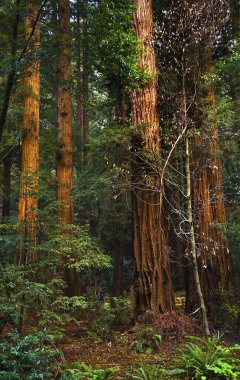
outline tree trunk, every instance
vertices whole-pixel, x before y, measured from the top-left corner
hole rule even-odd
[[[58,20],[59,40],[60,48],[58,58],[58,101],[57,108],[58,138],[59,142],[57,166],[57,189],[58,211],[58,222],[62,227],[62,233],[68,233],[67,225],[74,223],[74,206],[72,193],[73,183],[73,152],[72,129],[72,110],[71,87],[71,51],[70,8],[69,0],[58,0],[58,8],[59,16]],[[66,264],[64,271],[64,276],[67,286],[67,295],[78,295],[80,291],[79,275],[73,269],[69,269]]]
[[[37,54],[40,43],[40,28],[38,20],[40,10],[40,6],[39,2],[30,2],[26,3],[27,12],[28,12],[25,23],[26,27],[26,40],[31,35],[34,27],[31,47],[28,47],[29,56],[26,65],[24,82],[26,89],[26,94],[24,98],[24,108],[22,134],[21,169],[21,177],[18,213],[20,241],[19,248],[16,254],[15,259],[16,265],[25,264],[36,260],[36,252],[34,249],[37,243],[37,238],[38,218],[37,214],[38,202],[38,188],[39,166],[39,117],[40,83],[40,63]]]
[[[133,199],[134,269],[134,283],[131,289],[132,313],[132,319],[136,320],[139,315],[150,309],[157,313],[165,312],[174,309],[174,299],[170,275],[167,239],[163,225],[163,212],[160,198],[160,182],[157,170],[151,170],[153,166],[159,167],[160,142],[159,133],[159,121],[157,111],[157,80],[154,48],[153,43],[153,25],[152,4],[151,0],[135,0],[136,7],[133,17],[133,25],[136,37],[140,41],[143,50],[139,62],[140,67],[146,67],[151,78],[141,89],[132,91],[132,120],[139,132],[138,141],[133,141],[134,153],[137,157],[136,162],[133,166],[133,190],[132,195]]]
[[[188,232],[189,236],[188,235],[189,244],[193,273],[194,283],[196,291],[198,298],[198,303],[200,303],[201,312],[202,314],[202,318],[204,329],[206,335],[210,335],[210,333],[204,296],[202,290],[202,284],[200,283],[199,270],[199,266],[197,260],[196,236],[194,229],[193,213],[192,209],[191,188],[191,177],[190,160],[189,139],[187,135],[186,140],[186,165],[187,199],[187,218],[189,230]]]
[[[214,310],[214,306],[218,305],[223,300],[230,301],[234,291],[231,260],[227,243],[215,224],[226,225],[226,214],[222,184],[222,169],[219,154],[218,132],[216,123],[212,121],[208,137],[209,141],[208,146],[202,137],[194,137],[192,141],[192,157],[191,168],[193,175],[193,190],[194,220],[196,235],[196,240],[198,255],[198,262],[202,289],[207,306],[210,313]],[[196,298],[193,290],[188,288],[186,306],[188,311],[193,311],[196,307]],[[213,107],[215,103],[213,90],[208,95]]]

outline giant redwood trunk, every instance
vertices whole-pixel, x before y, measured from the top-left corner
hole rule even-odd
[[[204,298],[210,313],[217,304],[223,300],[228,301],[230,295],[233,295],[234,291],[231,260],[226,240],[221,234],[217,225],[224,225],[226,222],[226,214],[222,184],[222,172],[221,161],[219,155],[219,146],[218,129],[215,121],[211,119],[208,128],[206,137],[201,133],[192,139],[192,155],[191,170],[193,174],[193,199],[194,219],[200,281]],[[186,307],[188,311],[192,311],[197,308],[196,292],[192,285],[191,276],[190,277],[187,292]],[[208,96],[208,100],[211,109],[215,107],[215,96],[214,89],[210,89]]]
[[[38,20],[40,9],[39,1],[30,2],[26,3],[27,15],[25,23],[26,27],[26,41],[32,34],[31,42],[28,48],[24,82],[26,91],[24,98],[24,106],[22,136],[21,165],[21,177],[19,203],[18,210],[19,232],[20,239],[19,248],[16,254],[15,259],[16,265],[25,264],[36,260],[36,252],[35,248],[37,241],[37,235],[38,219],[37,215],[38,201],[39,140],[39,108],[40,86],[40,64],[37,56],[37,52],[39,48],[40,40],[40,29]]]
[[[136,158],[133,167],[133,214],[134,256],[134,283],[131,289],[132,317],[135,321],[139,315],[149,309],[156,313],[161,313],[172,309],[174,305],[173,293],[170,275],[167,239],[164,228],[160,191],[161,191],[159,177],[156,171],[158,167],[160,150],[159,123],[157,108],[157,82],[155,56],[153,41],[153,23],[152,0],[135,0],[136,7],[133,17],[133,24],[136,37],[141,43],[142,51],[139,63],[140,68],[145,66],[150,77],[149,82],[140,89],[132,91],[132,120],[138,131],[138,136],[133,143],[134,154]]]
[[[70,46],[71,42],[70,21],[70,7],[69,0],[58,0],[58,20],[59,42],[58,67],[58,91],[57,108],[58,138],[59,142],[57,168],[57,189],[58,211],[58,222],[62,229],[62,234],[67,234],[68,230],[67,226],[74,223],[74,206],[72,193],[73,183],[73,150],[72,127],[72,110],[71,87],[71,50]],[[67,262],[64,271],[64,277],[68,287],[66,292],[70,295],[76,295],[80,293],[79,275],[72,269],[67,268]]]

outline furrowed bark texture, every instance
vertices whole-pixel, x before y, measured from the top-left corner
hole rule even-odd
[[[207,142],[201,136],[194,137],[192,141],[192,155],[191,170],[193,174],[193,199],[194,219],[200,281],[204,298],[210,313],[213,306],[219,303],[222,299],[229,300],[229,293],[233,296],[234,290],[231,259],[226,241],[213,223],[226,224],[226,214],[222,184],[222,168],[219,153],[219,144],[218,129],[215,121],[211,121],[210,129],[207,133]],[[197,305],[196,295],[195,290],[191,288],[191,283],[187,291],[187,300],[186,307],[188,311],[193,311]],[[215,94],[213,88],[209,93],[208,99],[211,107],[215,107]]]
[[[57,104],[58,110],[57,114],[58,132],[58,138],[59,142],[57,166],[57,189],[58,211],[58,222],[62,227],[62,233],[68,233],[67,225],[74,223],[74,206],[72,193],[73,183],[73,149],[72,126],[72,110],[71,87],[71,50],[70,46],[71,42],[70,19],[70,7],[69,0],[58,0],[58,16],[59,44],[60,48],[58,58],[58,95]],[[64,278],[67,284],[67,289],[66,291],[68,295],[78,295],[80,291],[79,275],[73,269],[69,269],[66,264],[64,271]]]
[[[40,29],[39,22],[35,20],[39,17],[40,5],[38,2],[28,2],[26,5],[28,14],[25,21],[26,29],[26,41],[32,32],[34,25],[34,32],[32,38],[32,42],[27,51],[28,55],[28,61],[26,65],[24,82],[26,89],[26,93],[24,100],[23,127],[22,126],[21,176],[20,191],[18,211],[20,242],[15,258],[16,265],[25,264],[36,260],[36,253],[34,249],[37,243],[38,214],[37,216],[38,198],[39,154],[39,114],[40,82],[40,63],[36,53],[39,48],[40,42]]]
[[[139,67],[146,67],[151,77],[147,84],[140,89],[132,92],[132,118],[133,122],[139,129],[142,138],[137,143],[133,141],[137,158],[133,168],[133,179],[134,185],[133,196],[134,251],[134,283],[131,290],[132,308],[132,319],[136,320],[139,315],[150,309],[156,313],[161,313],[172,309],[174,305],[172,286],[170,276],[168,249],[163,223],[163,219],[162,208],[160,202],[160,182],[157,173],[150,168],[156,165],[160,151],[159,124],[157,109],[157,83],[155,57],[153,42],[153,26],[152,3],[150,0],[135,0],[136,8],[134,12],[133,21],[134,29],[137,39],[141,41],[143,51],[140,58]],[[153,157],[151,163],[147,162],[148,158],[145,156],[149,154]]]

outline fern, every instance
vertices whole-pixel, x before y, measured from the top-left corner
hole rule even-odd
[[[180,350],[180,354],[177,361],[177,368],[167,372],[170,376],[181,375],[187,375],[196,380],[205,380],[209,379],[213,380],[218,379],[225,380],[236,380],[240,378],[240,360],[234,356],[234,351],[239,350],[240,346],[238,345],[227,347],[221,345],[217,337],[200,338],[194,337],[187,337],[198,342],[185,344],[184,348]]]

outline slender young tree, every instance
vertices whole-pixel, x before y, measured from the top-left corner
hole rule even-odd
[[[67,226],[74,223],[74,207],[72,191],[73,185],[73,149],[72,126],[72,109],[71,86],[71,45],[70,10],[70,4],[69,0],[58,0],[58,33],[59,43],[58,66],[58,83],[57,108],[58,140],[57,173],[57,189],[58,211],[58,222],[62,229],[62,233],[68,233]],[[69,269],[66,264],[64,271],[64,277],[68,287],[66,292],[70,295],[75,295],[79,294],[80,290],[79,276],[73,269]]]
[[[133,150],[137,157],[133,170],[133,190],[132,194],[133,208],[134,261],[134,283],[131,290],[132,310],[132,317],[135,321],[139,315],[149,309],[156,313],[161,313],[174,309],[174,300],[169,267],[168,246],[164,229],[163,214],[160,192],[162,191],[158,175],[151,169],[159,161],[160,148],[159,121],[157,110],[157,76],[154,49],[152,0],[135,0],[135,9],[133,17],[133,25],[136,37],[141,43],[142,50],[139,64],[142,68],[146,67],[150,78],[141,88],[133,91],[131,96],[132,106],[132,120],[139,132],[138,138],[133,141]],[[146,163],[150,156],[150,162]]]
[[[18,212],[20,244],[15,257],[16,264],[23,264],[31,262],[36,259],[36,252],[34,249],[37,243],[37,237],[38,219],[37,215],[38,201],[39,155],[39,124],[40,92],[40,64],[38,55],[38,51],[40,47],[40,27],[39,22],[40,6],[40,2],[36,1],[30,1],[26,3],[27,16],[25,21],[26,31],[26,41],[32,36],[31,44],[28,45],[26,57],[26,63],[24,83],[25,85],[24,108],[23,118],[21,156],[21,179]]]

